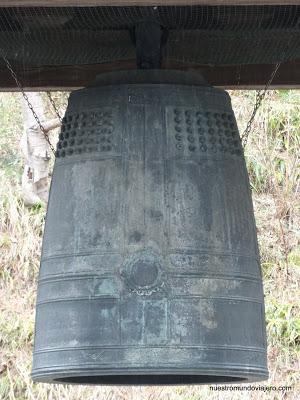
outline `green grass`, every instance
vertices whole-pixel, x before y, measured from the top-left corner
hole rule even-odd
[[[300,344],[300,321],[299,306],[292,303],[283,303],[272,299],[272,301],[268,302],[266,309],[266,317],[268,324],[268,335],[270,339],[270,344],[278,346],[279,345],[286,349],[290,348],[294,348]]]

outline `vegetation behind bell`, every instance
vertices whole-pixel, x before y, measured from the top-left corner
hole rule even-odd
[[[178,384],[259,381],[267,378],[265,325],[263,294],[255,225],[247,173],[238,131],[228,94],[224,91],[208,86],[197,74],[169,71],[140,71],[107,74],[94,85],[71,94],[58,145],[46,222],[38,291],[34,356],[32,377],[35,381],[90,384]]]

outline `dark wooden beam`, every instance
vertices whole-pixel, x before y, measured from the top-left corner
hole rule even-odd
[[[151,6],[182,5],[208,5],[212,6],[221,5],[291,5],[299,4],[299,0],[187,0],[116,0],[0,0],[0,7],[15,7],[13,6],[26,7],[32,6],[41,7],[51,7],[87,6]]]
[[[39,68],[32,67],[26,70],[20,69],[16,69],[17,74],[23,86],[27,90],[70,90],[86,86],[92,83],[97,75],[106,72],[120,70],[132,69],[136,68],[134,60],[118,62],[94,65],[68,66],[51,66]],[[201,72],[207,81],[211,84],[215,86],[227,88],[263,88],[268,80],[274,67],[273,65],[245,65],[240,67],[234,66],[218,66],[216,67],[204,65],[182,64],[171,62],[162,64],[164,69],[194,70]],[[283,63],[279,69],[272,83],[272,88],[300,88],[300,60]],[[8,70],[3,65],[0,70],[0,91],[19,91]]]

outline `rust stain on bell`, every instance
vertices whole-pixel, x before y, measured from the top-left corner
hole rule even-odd
[[[239,382],[267,379],[265,324],[263,293],[254,217],[247,173],[238,131],[228,94],[207,85],[200,76],[187,72],[162,71],[137,71],[108,74],[100,77],[94,86],[71,93],[58,145],[46,222],[38,291],[33,370],[34,381],[91,384],[170,384]]]

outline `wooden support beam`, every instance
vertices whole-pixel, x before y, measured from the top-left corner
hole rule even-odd
[[[38,68],[33,67],[29,70],[17,69],[16,72],[25,89],[34,91],[41,90],[71,90],[86,86],[92,83],[97,75],[106,72],[136,68],[134,60],[118,62],[94,65],[55,66]],[[273,65],[245,65],[240,67],[234,66],[219,66],[215,67],[204,65],[182,64],[171,62],[163,63],[163,68],[169,69],[190,70],[199,71],[209,83],[215,86],[227,88],[252,89],[263,88],[268,80],[274,67]],[[300,88],[300,60],[286,63],[281,65],[273,81],[272,88]],[[3,65],[0,70],[0,91],[19,91],[8,70]]]
[[[211,6],[224,5],[234,5],[238,6],[251,5],[295,5],[300,4],[300,0],[187,0],[114,0],[38,0],[0,0],[0,7],[12,7],[16,6],[23,7],[29,7],[33,6],[38,7],[65,7],[76,6],[80,7],[95,6],[156,6],[179,5],[207,5]]]

